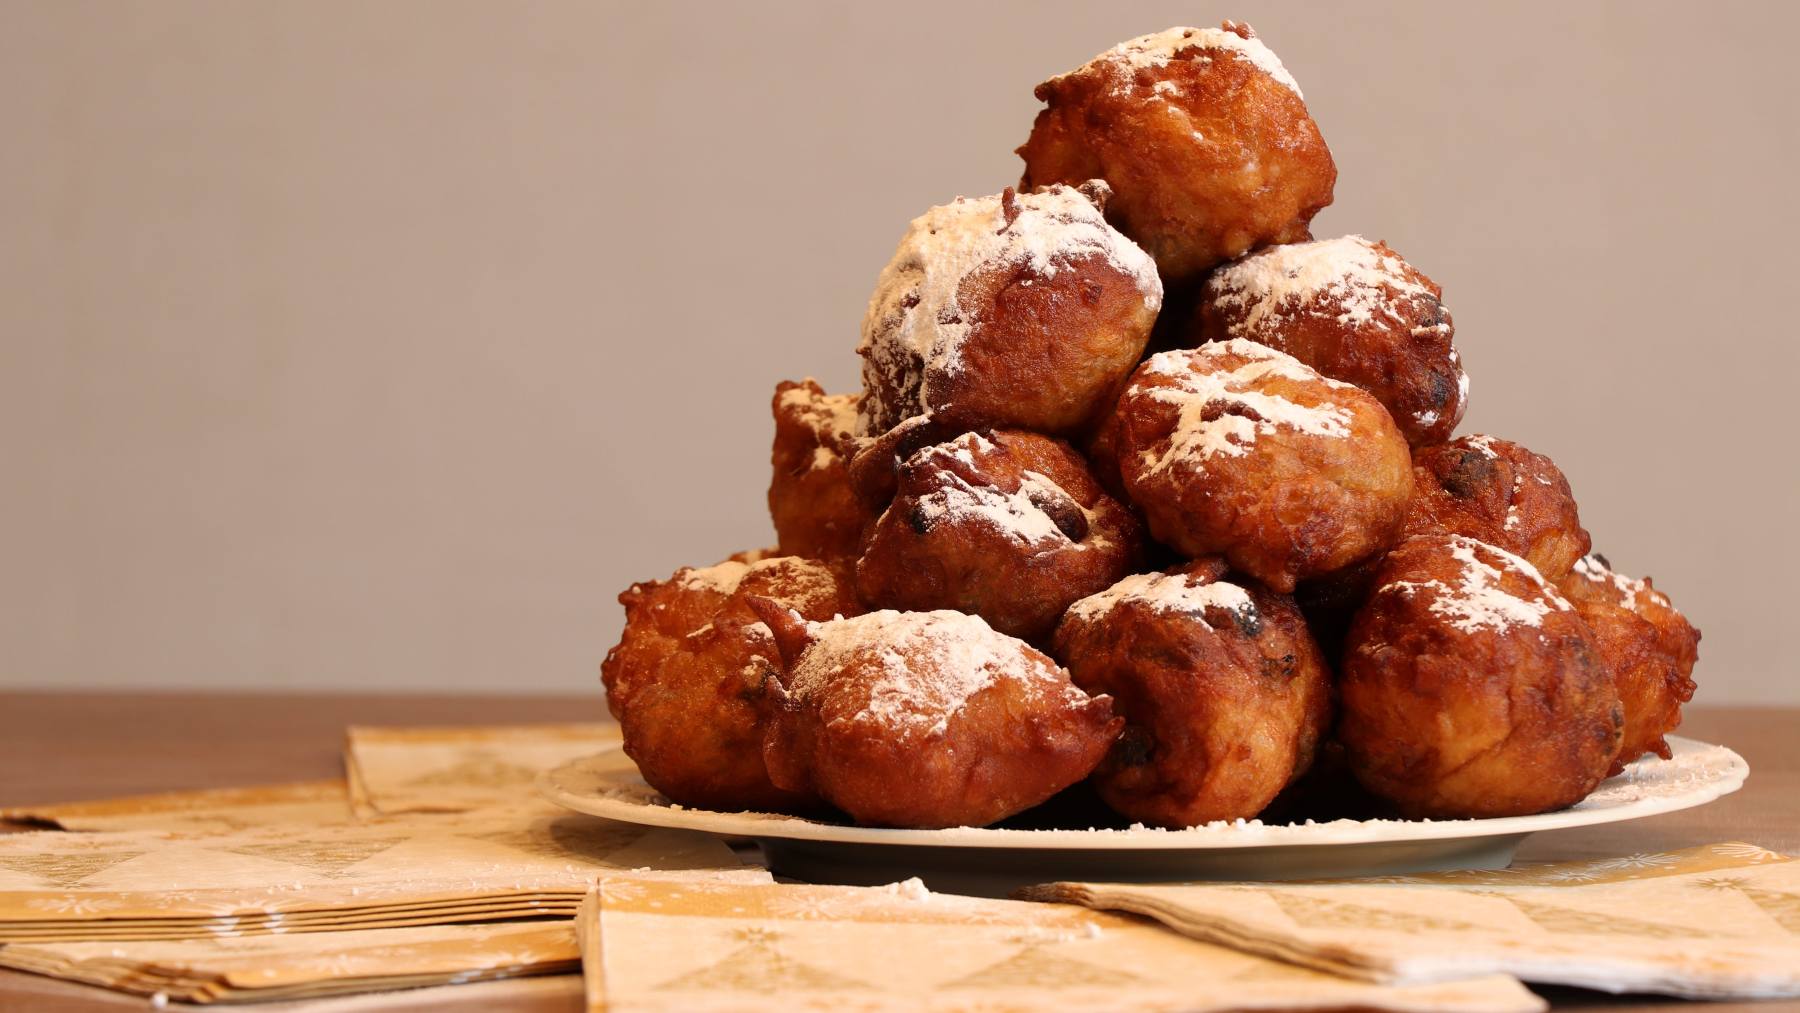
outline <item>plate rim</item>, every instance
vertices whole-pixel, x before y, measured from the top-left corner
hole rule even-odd
[[[1256,849],[1390,843],[1506,836],[1640,819],[1696,807],[1740,790],[1750,770],[1742,755],[1725,746],[1670,734],[1666,739],[1674,755],[1714,748],[1726,753],[1730,762],[1721,774],[1679,794],[1642,798],[1603,808],[1571,808],[1535,815],[1457,820],[1343,820],[1265,825],[1251,820],[1174,830],[1148,827],[1033,830],[1002,828],[960,827],[931,830],[860,827],[825,823],[777,814],[745,812],[732,813],[576,793],[558,783],[559,775],[622,750],[621,743],[541,772],[535,783],[540,796],[573,811],[634,824],[750,838],[882,846],[1080,851],[1165,851]]]

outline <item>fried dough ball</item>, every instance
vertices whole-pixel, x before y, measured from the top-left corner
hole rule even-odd
[[[1152,255],[1171,290],[1198,279],[1217,264],[1264,245],[1309,240],[1308,222],[1331,201],[1337,169],[1291,75],[1248,26],[1228,21],[1220,29],[1175,28],[1122,43],[1079,68],[1038,85],[1035,96],[1046,103],[1019,154],[1025,163],[1022,187],[1103,178],[1115,191],[1108,218]]]
[[[919,611],[944,608],[979,615],[1000,633],[1035,641],[1047,636],[1070,603],[1105,588],[1130,571],[1141,555],[1141,531],[1134,514],[1099,488],[1079,455],[1064,442],[1028,432],[999,430],[968,434],[917,451],[900,467],[897,496],[874,524],[855,572],[858,591],[872,607]]]
[[[1203,560],[1171,573],[1135,575],[1072,606],[1056,632],[1053,649],[1077,685],[1091,693],[1107,693],[1127,723],[1119,739],[1093,776],[1106,804],[1134,821],[1174,828],[1256,816],[1309,765],[1330,718],[1330,682],[1327,668],[1292,600],[1250,583],[1225,582],[1217,561]]]
[[[1485,435],[1467,435],[1438,446],[1420,449],[1414,453],[1416,492],[1404,526],[1407,535],[1442,530],[1483,541],[1526,559],[1547,579],[1557,583],[1590,548],[1590,535],[1582,527],[1570,486],[1560,469],[1548,458],[1513,442]]]
[[[774,633],[786,666],[785,686],[764,747],[767,766],[774,783],[799,794],[816,793],[864,825],[916,828],[986,825],[1038,804],[1089,775],[1122,727],[1107,697],[1085,694],[1052,659],[1018,640],[994,632],[981,618],[951,611],[919,612],[878,611],[854,618],[812,624],[765,601],[755,605]]]
[[[848,465],[860,443],[857,430],[858,395],[829,395],[810,377],[797,384],[787,380],[778,385],[772,404],[775,426],[768,502],[781,553],[819,559],[855,558],[865,525],[872,517],[851,488]]]
[[[1223,266],[1208,277],[1194,324],[1195,343],[1243,337],[1288,353],[1325,375],[1366,389],[1383,404],[1412,446],[1441,443],[1453,433],[1466,408],[1467,378],[1453,343],[1454,328],[1438,285],[1381,242],[1372,243],[1357,235],[1264,249]]]
[[[779,656],[769,631],[745,602],[751,596],[765,597],[816,620],[861,612],[846,575],[820,562],[793,557],[734,559],[706,568],[682,568],[667,580],[636,583],[618,597],[627,614],[622,639],[607,655],[601,670],[610,711],[621,723],[626,753],[637,763],[646,781],[676,803],[725,810],[801,811],[819,805],[815,795],[775,787],[764,768],[762,746],[770,685],[778,671]]]
[[[1376,590],[1351,624],[1340,677],[1341,715],[1337,731],[1356,777],[1370,790],[1416,818],[1480,818],[1531,814],[1569,806],[1586,796],[1607,774],[1619,749],[1624,718],[1615,682],[1598,644],[1578,613],[1528,562],[1503,550],[1463,536],[1440,533],[1411,537],[1390,553],[1378,574]]]
[[[1249,341],[1236,339],[1155,355],[1135,372],[1118,405],[1116,452],[1124,484],[1156,539],[1192,557],[1221,553],[1237,568],[1279,592],[1290,593],[1299,579],[1340,569],[1379,552],[1395,541],[1413,485],[1408,446],[1383,407],[1371,395],[1348,384],[1330,380],[1287,355]]]
[[[1647,578],[1637,580],[1616,573],[1604,557],[1594,553],[1579,560],[1558,586],[1594,633],[1601,652],[1615,675],[1624,711],[1624,734],[1611,774],[1621,772],[1627,764],[1648,752],[1666,759],[1673,755],[1663,736],[1680,725],[1682,704],[1691,700],[1696,687],[1691,677],[1701,634]]]
[[[1555,582],[1558,567],[1565,567],[1573,552],[1585,550],[1587,535],[1581,528],[1565,477],[1550,460],[1507,441],[1474,434],[1414,452],[1415,491],[1402,528],[1402,536],[1447,531],[1478,539],[1527,558],[1545,578]],[[1294,596],[1329,657],[1335,660],[1351,619],[1370,594],[1383,558],[1376,556],[1355,565],[1299,584]]]
[[[1008,190],[997,196],[958,199],[916,218],[879,278],[861,328],[866,432],[875,437],[906,419],[931,411],[963,428],[1012,427],[1059,435],[1079,432],[1102,415],[1141,355],[1162,301],[1162,286],[1150,257],[1104,221],[1106,186],[1097,182],[1077,188],[1058,185],[1034,193]]]

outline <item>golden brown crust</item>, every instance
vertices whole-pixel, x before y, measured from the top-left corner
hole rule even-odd
[[[678,804],[727,810],[801,811],[819,805],[816,796],[775,788],[763,766],[762,745],[770,685],[779,672],[779,658],[768,630],[745,603],[752,596],[772,598],[814,619],[861,612],[846,574],[817,561],[778,556],[747,563],[736,558],[705,569],[682,568],[667,580],[636,583],[618,597],[627,614],[624,632],[601,666],[610,711],[621,723],[625,749],[651,785]]]
[[[854,493],[849,478],[849,464],[861,442],[855,431],[857,395],[828,396],[817,382],[809,378],[799,383],[784,381],[777,386],[772,405],[775,427],[772,451],[772,476],[767,496],[781,554],[820,559],[853,559],[858,551],[864,527],[873,517]]]
[[[1106,201],[1103,183],[1076,188],[1058,186],[1045,193],[1016,193],[1009,187],[1000,197],[963,200],[935,208],[915,222],[879,281],[863,326],[864,414],[869,435],[879,435],[909,418],[931,412],[961,429],[1012,427],[1058,435],[1079,434],[1102,415],[1142,353],[1161,304],[1161,285],[1149,257],[1105,223],[1098,210]]]
[[[1554,461],[1510,441],[1484,435],[1467,435],[1438,446],[1418,449],[1414,454],[1415,495],[1406,515],[1405,532],[1410,535],[1442,530],[1483,541],[1526,559],[1550,582],[1560,581],[1590,548],[1589,534],[1582,526],[1569,483]]]
[[[1439,286],[1385,245],[1353,237],[1265,249],[1223,266],[1209,277],[1194,320],[1191,344],[1242,337],[1287,352],[1327,376],[1364,388],[1381,401],[1412,446],[1427,446],[1450,438],[1466,410],[1467,380],[1453,344],[1454,327]]]
[[[1587,795],[1609,771],[1620,742],[1623,716],[1615,682],[1597,642],[1577,612],[1523,560],[1481,542],[1441,532],[1409,538],[1389,554],[1377,577],[1377,589],[1352,622],[1339,681],[1341,712],[1338,734],[1359,781],[1412,817],[1477,818],[1531,814],[1571,805]]]
[[[1135,373],[1118,406],[1116,451],[1125,486],[1156,539],[1190,556],[1222,554],[1236,567],[1277,591],[1291,592],[1299,579],[1335,571],[1378,553],[1396,539],[1413,483],[1408,446],[1383,407],[1363,390],[1324,378],[1295,359],[1253,343],[1236,340],[1155,355]]]
[[[1071,602],[1103,589],[1130,571],[1141,555],[1142,535],[1136,518],[1092,479],[1079,455],[1064,442],[1028,432],[1001,430],[985,434],[970,433],[917,451],[900,467],[897,496],[874,524],[856,569],[857,589],[873,607],[920,611],[951,609],[982,616],[995,630],[1033,642],[1048,635]]]
[[[1601,652],[1614,672],[1624,710],[1624,734],[1611,774],[1648,752],[1668,759],[1672,754],[1664,736],[1680,725],[1682,705],[1692,699],[1696,686],[1691,677],[1701,634],[1647,578],[1636,580],[1613,572],[1604,557],[1594,554],[1581,559],[1557,586],[1593,631]]]
[[[1021,187],[1103,178],[1114,190],[1108,218],[1154,257],[1165,281],[1173,285],[1198,277],[1219,263],[1262,245],[1308,240],[1310,218],[1331,203],[1337,168],[1298,92],[1234,50],[1199,46],[1213,30],[1187,30],[1191,35],[1161,62],[1124,53],[1130,42],[1079,69],[1039,85],[1035,95],[1046,104],[1018,153],[1025,163]],[[1254,36],[1247,26],[1225,22],[1225,31],[1245,40]]]
[[[758,607],[774,632],[787,668],[786,684],[765,744],[766,765],[774,782],[796,792],[815,792],[864,825],[916,828],[984,826],[1038,804],[1086,776],[1105,754],[1121,725],[1106,697],[1084,694],[1050,658],[1020,641],[994,632],[978,618],[948,611],[925,613],[875,612],[860,618],[806,625],[777,609]]]
[[[1165,827],[1186,827],[1211,821],[1253,818],[1309,766],[1330,718],[1330,683],[1327,667],[1292,600],[1250,583],[1230,585],[1218,579],[1224,568],[1215,560],[1201,560],[1169,575],[1139,575],[1071,609],[1056,633],[1053,652],[1067,665],[1076,684],[1092,693],[1107,693],[1128,724],[1092,779],[1108,805],[1132,820]]]

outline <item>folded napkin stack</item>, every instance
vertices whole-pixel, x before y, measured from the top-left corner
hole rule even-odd
[[[167,942],[82,942],[11,944],[0,950],[0,964],[14,968],[133,993],[195,1003],[289,1000],[577,971],[579,956],[572,922],[527,922],[339,931],[328,937],[267,935]]]
[[[695,878],[732,877],[766,880],[765,870],[744,866],[728,847],[705,835],[621,825],[533,803],[461,814],[300,827],[274,826],[224,832],[124,831],[74,834],[49,831],[0,836],[0,942],[198,939],[570,915],[597,875],[636,868]]]
[[[1646,992],[1694,998],[1760,998],[1800,996],[1800,862],[1746,843],[1729,843],[1664,854],[1475,871],[1322,882],[1153,885],[1060,882],[1026,891],[1030,898],[1147,915],[1183,935],[1364,981],[1409,985],[1504,973],[1535,983],[1577,986],[1609,992]]]
[[[1341,1009],[1509,1013],[1542,1010],[1545,1003],[1507,975],[1489,975],[1440,984],[1389,986],[1348,979],[1193,940],[1146,921],[1067,906],[969,898],[930,892],[916,881],[876,888],[716,882],[699,884],[610,876],[603,879],[578,918],[589,1010],[658,1011],[922,1010],[1026,1009],[1043,1011],[1113,1009],[1186,1011]]]
[[[196,831],[227,831],[259,826],[294,824],[318,825],[351,822],[354,818],[345,779],[338,779],[236,788],[174,792],[93,801],[17,807],[0,809],[0,820],[72,831],[167,830]]]

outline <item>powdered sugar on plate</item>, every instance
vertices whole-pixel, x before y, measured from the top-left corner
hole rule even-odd
[[[1496,547],[1470,538],[1454,535],[1450,536],[1451,556],[1462,565],[1461,574],[1454,585],[1441,581],[1396,581],[1384,586],[1380,591],[1397,590],[1404,594],[1423,592],[1433,595],[1428,610],[1449,620],[1454,628],[1471,633],[1486,629],[1500,631],[1516,626],[1541,627],[1544,616],[1557,611],[1570,611],[1572,607],[1542,578],[1528,561]],[[1506,570],[1525,578],[1537,592],[1530,598],[1521,598],[1505,590],[1501,582]],[[1493,564],[1482,558],[1483,554],[1493,558]]]
[[[789,669],[788,690],[798,702],[819,704],[827,724],[839,721],[871,721],[900,736],[940,736],[972,697],[1003,679],[1038,690],[1075,692],[1064,673],[1018,640],[995,631],[981,618],[953,611],[907,612],[885,610],[806,626],[813,639]],[[833,693],[844,673],[854,671],[858,679],[843,693]]]
[[[963,350],[983,307],[961,305],[963,282],[980,271],[1019,271],[1031,279],[1052,279],[1078,258],[1098,257],[1134,281],[1151,310],[1161,307],[1162,285],[1151,256],[1107,224],[1097,203],[1078,189],[1057,183],[1036,193],[1016,193],[1010,188],[1001,195],[956,199],[914,219],[889,264],[882,270],[865,315],[858,352],[863,356],[866,399],[862,412],[881,429],[923,411],[924,389],[937,376],[956,376],[964,367]],[[904,403],[886,403],[890,395]],[[1086,186],[1105,186],[1097,180]]]
[[[1082,74],[1108,74],[1132,78],[1137,71],[1162,67],[1177,59],[1209,59],[1221,53],[1246,61],[1303,99],[1301,88],[1276,54],[1244,27],[1247,37],[1231,29],[1241,27],[1227,21],[1222,28],[1176,27],[1123,42],[1100,54],[1080,68],[1051,80]]]
[[[1242,338],[1207,344],[1198,349],[1158,353],[1142,367],[1146,374],[1173,379],[1174,385],[1147,388],[1140,395],[1178,408],[1179,416],[1164,452],[1145,451],[1142,460],[1147,473],[1154,474],[1176,465],[1199,471],[1213,456],[1242,456],[1249,453],[1259,434],[1270,434],[1283,429],[1304,434],[1340,438],[1349,436],[1352,418],[1348,409],[1336,404],[1303,405],[1267,388],[1267,380],[1279,378],[1319,384],[1334,391],[1352,389],[1349,385],[1324,377],[1291,356]],[[1227,368],[1224,360],[1232,355],[1249,361]]]
[[[1437,299],[1436,291],[1416,279],[1416,273],[1402,258],[1356,234],[1333,239],[1271,247],[1222,267],[1208,280],[1208,296],[1222,309],[1242,311],[1241,319],[1232,319],[1227,330],[1235,336],[1255,338],[1263,328],[1278,326],[1286,316],[1298,313],[1325,314],[1336,308],[1335,319],[1346,326],[1357,327],[1383,320],[1412,329],[1412,318],[1400,310],[1410,299]],[[1439,322],[1434,329],[1448,330],[1448,322]]]
[[[1238,585],[1223,581],[1201,584],[1196,577],[1184,574],[1150,573],[1127,576],[1106,590],[1075,602],[1068,610],[1068,617],[1095,621],[1123,604],[1130,603],[1144,606],[1155,612],[1188,614],[1203,620],[1207,608],[1224,609],[1242,614],[1254,613],[1255,606],[1247,591]]]

